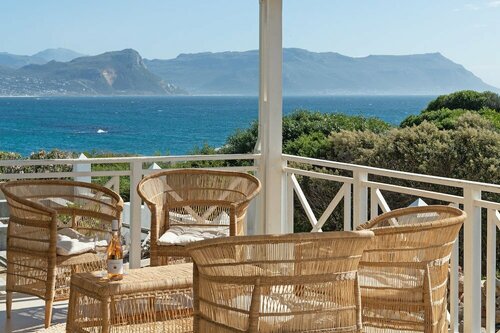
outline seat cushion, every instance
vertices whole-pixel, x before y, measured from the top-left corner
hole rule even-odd
[[[181,214],[174,212],[169,212],[171,226],[158,240],[158,245],[180,245],[207,239],[217,238],[229,236],[229,231],[230,217],[226,212],[222,212],[211,221],[209,220],[205,220],[200,223],[196,218],[189,214]],[[194,226],[191,224],[198,224],[201,226]]]
[[[208,239],[216,238],[225,237],[229,236],[229,227],[225,226],[203,226],[197,227],[189,226],[175,225],[170,228],[159,238],[158,243],[160,245],[180,245],[203,240]]]
[[[378,301],[397,302],[404,300],[409,303],[419,303],[423,301],[424,270],[418,268],[404,267],[372,267],[360,266],[359,271],[359,281],[362,297],[368,305],[368,302],[378,305]]]
[[[57,240],[56,250],[58,255],[63,256],[70,256],[87,252],[94,251],[96,246],[101,247],[107,246],[107,240],[101,240],[97,242],[91,237],[87,237],[75,230],[71,228],[63,228],[58,231]]]
[[[216,225],[230,225],[230,217],[227,213],[223,211],[212,220],[212,221],[208,220],[204,220],[199,221],[199,216],[195,217],[189,214],[182,214],[175,212],[169,212],[170,224],[183,224],[204,223]]]

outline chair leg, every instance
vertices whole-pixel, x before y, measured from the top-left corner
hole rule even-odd
[[[53,305],[53,299],[49,300],[46,300],[45,305],[45,328],[49,328],[51,324],[52,319]]]
[[[8,319],[12,318],[11,317],[12,305],[13,297],[13,293],[11,292],[7,292],[6,295],[6,314]]]

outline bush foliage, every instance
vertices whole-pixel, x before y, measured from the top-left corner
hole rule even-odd
[[[427,108],[418,115],[412,115],[408,117],[401,123],[401,127],[407,127],[420,124],[426,121],[434,123],[440,129],[454,129],[461,125],[457,123],[458,119],[463,115],[467,113],[476,113],[488,121],[498,130],[500,130],[500,95],[490,92],[460,91],[455,93],[441,96],[430,102]]]
[[[357,131],[362,131],[369,130],[379,134],[387,130],[392,127],[387,123],[381,120],[374,118],[367,118],[360,116],[350,116],[342,114],[328,114],[303,110],[298,110],[283,118],[283,152],[290,154],[298,154],[300,151],[304,156],[317,157],[316,153],[324,153],[323,149],[325,144],[327,144],[327,137],[333,132],[337,132],[342,130]],[[254,122],[246,129],[239,129],[227,139],[226,143],[219,153],[230,154],[249,153],[253,152],[257,141],[258,133],[258,123]]]
[[[418,126],[392,129],[382,134],[377,134],[370,131],[343,131],[331,134],[330,139],[331,144],[327,157],[332,160],[410,172],[493,183],[500,183],[500,133],[488,127],[484,128],[478,127],[484,120],[476,115],[467,113],[457,119],[460,125],[455,129],[449,130],[441,130],[434,123],[424,122]]]
[[[428,111],[435,111],[443,109],[464,109],[474,111],[478,111],[485,108],[492,109],[500,113],[500,97],[498,94],[491,92],[480,92],[468,90],[465,90],[446,95],[443,95],[430,102],[427,108],[422,112],[424,113]]]

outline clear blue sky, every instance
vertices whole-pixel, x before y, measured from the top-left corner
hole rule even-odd
[[[0,0],[0,51],[22,54],[32,54],[47,48],[65,47],[87,54],[94,54],[131,47],[137,50],[146,58],[172,58],[181,53],[208,51],[243,50],[256,49],[258,45],[258,0],[83,0],[79,1],[31,0]],[[412,1],[394,0],[284,0],[284,43],[286,47],[299,47],[314,51],[333,51],[352,56],[365,56],[371,54],[404,54],[440,52],[454,61],[463,65],[489,83],[500,87],[500,0],[416,0]]]

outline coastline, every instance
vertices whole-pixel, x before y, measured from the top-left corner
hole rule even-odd
[[[258,98],[258,95],[246,94],[188,94],[166,95],[135,95],[130,95],[0,95],[0,98],[138,98],[142,97],[147,98],[165,98],[188,97],[224,97],[247,98]],[[283,94],[283,98],[307,98],[330,97],[429,97],[434,98],[441,94],[437,93],[411,94],[349,94],[344,94]]]
[[[258,96],[215,96],[136,96],[42,97],[10,97],[0,99],[0,151],[16,151],[24,155],[43,148],[47,150],[59,148],[65,151],[87,151],[92,150],[121,153],[133,153],[148,155],[159,153],[176,155],[185,154],[197,147],[201,147],[205,144],[215,147],[221,147],[229,136],[239,129],[248,128],[258,117]],[[349,115],[381,119],[397,126],[407,115],[420,113],[434,97],[425,96],[283,96],[283,114],[287,115],[296,110],[309,110],[324,113],[343,113]],[[108,133],[98,133],[100,128]]]

